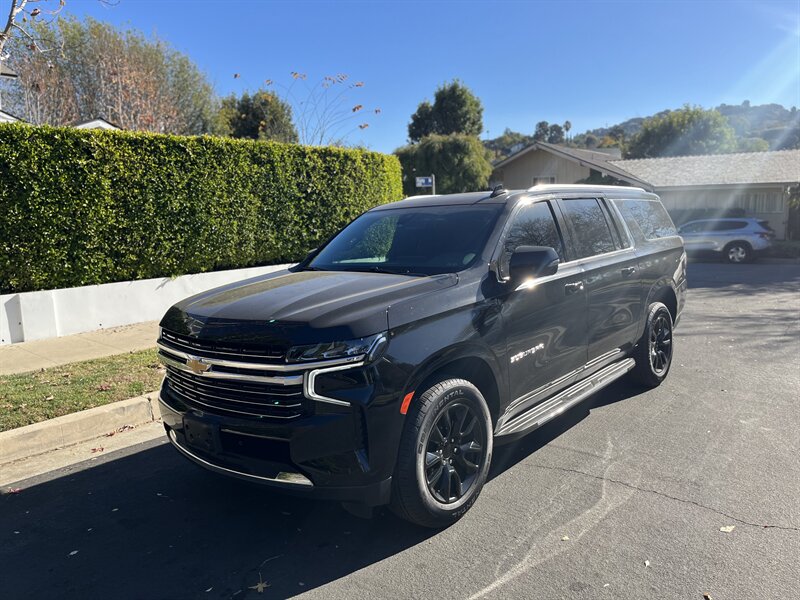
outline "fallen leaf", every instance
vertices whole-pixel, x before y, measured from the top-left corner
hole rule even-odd
[[[80,551],[76,550],[74,550],[69,553],[69,556],[73,556],[77,554]]]
[[[44,399],[47,401],[53,400],[54,398],[54,396],[53,395],[49,395]]]
[[[105,437],[111,437],[113,436],[118,432],[114,431],[113,431],[106,434],[105,433]]]
[[[735,528],[735,525],[731,525],[727,526],[724,526],[719,529],[721,532],[728,533],[732,532]]]
[[[105,448],[101,447],[95,447],[97,448],[92,448],[91,451],[93,453],[103,452]]]
[[[703,595],[703,599],[706,600],[712,600],[712,598],[710,594],[708,593],[704,593]]]
[[[108,391],[112,389],[112,385],[105,383],[104,383],[96,387],[97,391]]]
[[[22,490],[22,488],[9,488],[7,493],[12,494],[17,494],[21,492]]]
[[[644,565],[646,568],[650,566],[650,562],[649,560],[645,560],[644,563]]]
[[[568,541],[570,540],[569,536],[565,535],[561,538],[561,541]]]
[[[261,574],[259,571],[259,582],[255,585],[248,588],[251,589],[256,590],[257,593],[263,593],[266,588],[270,587],[270,584],[264,582]]]
[[[213,587],[211,587],[206,590],[204,591],[207,593],[211,592],[213,589]]]
[[[113,507],[112,512],[116,512],[120,509],[117,508],[114,508]]]

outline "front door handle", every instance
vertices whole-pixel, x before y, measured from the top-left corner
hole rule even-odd
[[[577,282],[569,283],[565,284],[565,295],[569,295],[580,292],[584,290],[584,284],[582,280]]]
[[[631,266],[632,267],[627,267],[622,269],[621,272],[623,276],[631,276],[636,273],[636,268]]]

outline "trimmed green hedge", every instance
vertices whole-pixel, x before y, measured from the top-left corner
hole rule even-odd
[[[187,137],[128,132],[92,131],[11,124],[0,126],[0,293],[78,286],[294,261],[367,208],[402,198],[400,166],[397,158],[369,151],[204,137]]]

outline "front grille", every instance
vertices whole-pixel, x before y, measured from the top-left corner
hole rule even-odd
[[[302,372],[282,372],[284,350],[273,347],[247,349],[226,344],[194,339],[163,330],[159,343],[159,356],[166,366],[166,375],[169,391],[178,400],[187,406],[199,410],[243,418],[294,419],[311,412],[312,404],[302,393]]]
[[[281,344],[254,345],[250,344],[235,344],[198,339],[178,334],[162,329],[160,341],[165,345],[180,351],[209,358],[214,358],[240,361],[245,362],[282,362],[289,347]]]
[[[308,405],[299,385],[288,387],[246,382],[211,380],[167,366],[167,378],[171,392],[182,402],[192,408],[243,417],[270,417],[278,419],[290,419],[298,417],[308,411]]]

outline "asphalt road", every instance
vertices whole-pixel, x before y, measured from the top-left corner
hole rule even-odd
[[[620,382],[520,442],[497,451],[491,478],[476,506],[461,521],[442,533],[411,527],[384,511],[367,521],[348,515],[337,505],[289,498],[204,473],[163,443],[146,444],[18,484],[22,491],[0,497],[0,598],[279,598],[297,595],[325,600],[367,598],[637,598],[788,599],[800,595],[800,266],[697,264],[690,265],[690,299],[676,338],[676,358],[671,375],[659,389],[643,393]],[[261,595],[252,587],[261,581],[267,586]]]

